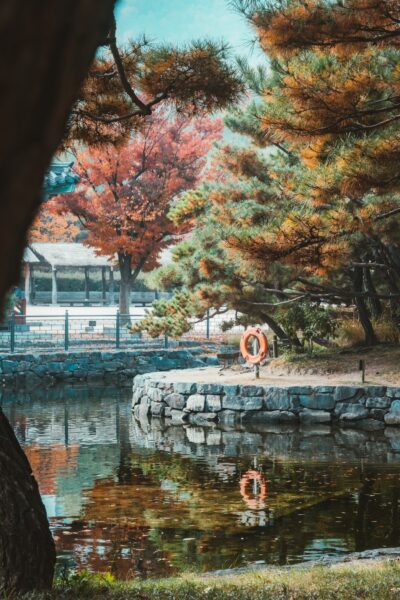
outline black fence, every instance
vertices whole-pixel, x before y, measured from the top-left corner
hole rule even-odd
[[[183,335],[178,341],[164,336],[152,338],[144,332],[132,332],[132,326],[144,316],[142,315],[123,315],[118,312],[108,315],[84,315],[70,314],[67,309],[63,315],[12,315],[10,320],[0,327],[0,352],[25,352],[43,350],[73,350],[138,348],[164,348],[191,345],[196,342],[217,340],[223,337],[219,325],[207,319],[202,325]]]

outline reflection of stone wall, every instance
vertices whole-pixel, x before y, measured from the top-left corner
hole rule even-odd
[[[19,388],[31,388],[35,386],[48,386],[60,381],[78,382],[83,381],[104,381],[130,386],[133,377],[138,374],[159,371],[205,366],[208,357],[199,357],[200,349],[193,348],[189,351],[184,349],[130,350],[99,352],[57,352],[45,354],[18,354],[0,355],[0,380],[2,384]]]
[[[199,425],[215,422],[222,424],[234,424],[239,423],[251,425],[279,423],[321,424],[325,425],[334,424],[371,431],[381,430],[388,426],[400,426],[400,388],[381,386],[299,386],[281,387],[254,385],[232,385],[180,382],[166,382],[161,373],[135,376],[133,391],[133,411],[137,418],[149,416],[171,418],[173,422],[188,423]]]
[[[184,455],[204,458],[211,469],[216,472],[222,470],[222,476],[227,475],[227,468],[236,469],[235,464],[219,460],[218,457],[231,457],[263,455],[272,459],[285,460],[289,457],[293,460],[346,461],[364,459],[366,463],[400,463],[400,429],[388,428],[383,431],[373,432],[350,429],[346,430],[317,425],[304,427],[297,425],[257,425],[245,429],[239,426],[233,428],[225,427],[205,427],[187,424],[182,427],[175,426],[168,420],[143,418],[132,424],[132,434],[135,445],[149,449],[155,449]]]

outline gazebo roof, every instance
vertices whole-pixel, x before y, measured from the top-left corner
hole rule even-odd
[[[80,177],[72,171],[73,162],[52,162],[44,178],[43,191],[44,197],[47,199],[53,196],[60,194],[74,191],[76,184]]]
[[[25,248],[23,258],[23,262],[27,264],[39,264],[41,261],[32,250],[29,246]]]
[[[112,266],[114,262],[107,257],[97,255],[93,249],[81,243],[41,243],[37,242],[31,244],[25,249],[23,262],[28,264],[58,267],[99,267]]]

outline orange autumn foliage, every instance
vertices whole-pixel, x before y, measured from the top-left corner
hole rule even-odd
[[[207,163],[207,155],[213,144],[222,135],[222,123],[219,119],[203,118],[190,120],[161,109],[156,114],[147,118],[140,132],[135,133],[126,144],[116,147],[110,145],[80,151],[76,155],[76,168],[80,181],[75,193],[66,194],[55,199],[60,214],[69,212],[78,217],[87,233],[86,243],[95,248],[98,253],[116,259],[120,268],[122,281],[128,287],[142,270],[147,271],[157,267],[161,251],[175,242],[189,229],[190,223],[175,224],[167,216],[175,197],[185,190],[195,187],[204,174]]]
[[[29,242],[50,242],[54,243],[63,242],[75,242],[81,231],[78,218],[69,213],[63,214],[58,214],[57,209],[51,200],[42,204],[41,208],[29,232]]]

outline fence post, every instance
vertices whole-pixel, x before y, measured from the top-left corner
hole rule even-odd
[[[207,309],[206,324],[206,337],[209,341],[210,337],[210,313],[209,309]]]
[[[10,322],[10,350],[12,354],[15,350],[15,314],[13,310],[12,312]]]
[[[69,314],[67,309],[65,312],[64,332],[64,347],[66,352],[68,351],[69,347]]]
[[[167,349],[169,348],[169,341],[168,336],[169,335],[165,334],[164,339],[164,348]]]
[[[278,338],[276,334],[274,334],[273,337],[273,358],[278,358],[279,353],[278,346]]]
[[[115,337],[116,347],[117,349],[120,348],[120,312],[121,311],[117,310],[116,315],[116,339]]]

